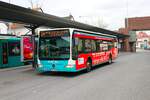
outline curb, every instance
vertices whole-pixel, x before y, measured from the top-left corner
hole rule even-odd
[[[0,68],[0,72],[11,71],[12,70],[23,69],[28,68],[32,68],[32,65],[26,65],[24,66],[20,66],[11,68],[1,69]]]

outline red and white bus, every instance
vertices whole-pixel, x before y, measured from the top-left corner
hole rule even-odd
[[[118,54],[118,50],[117,45],[118,44],[116,36],[100,33],[87,31],[78,29],[68,28],[60,28],[62,29],[43,30],[39,32],[39,36],[38,59],[38,64],[37,70],[41,72],[48,71],[54,71],[71,72],[75,72],[79,71],[84,70],[90,71],[93,66],[107,62],[110,63],[116,58]]]

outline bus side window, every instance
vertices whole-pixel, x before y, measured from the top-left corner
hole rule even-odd
[[[100,45],[101,51],[104,52],[108,51],[108,45],[107,41],[103,41]]]
[[[92,52],[96,52],[96,40],[92,40],[91,42],[92,46]]]
[[[96,40],[96,50],[97,52],[101,52],[101,50],[100,46],[101,40]]]
[[[108,42],[108,50],[111,50],[113,47],[113,43],[112,42]]]
[[[84,52],[86,53],[90,53],[92,50],[91,40],[89,39],[85,39],[85,47]]]
[[[78,53],[82,53],[83,51],[83,40],[79,38],[78,39],[78,43],[77,41],[78,48],[77,46],[78,50]]]
[[[116,42],[114,42],[114,47],[117,48],[118,48],[118,43]]]

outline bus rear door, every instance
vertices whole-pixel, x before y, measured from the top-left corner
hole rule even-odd
[[[6,42],[2,42],[2,64],[8,64],[8,43]]]

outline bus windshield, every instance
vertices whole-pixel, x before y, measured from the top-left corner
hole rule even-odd
[[[70,38],[69,33],[66,35],[67,34],[59,36],[55,35],[54,35],[51,37],[41,37],[39,43],[39,59],[46,59],[57,60],[61,59],[59,60],[69,59],[70,55]]]

